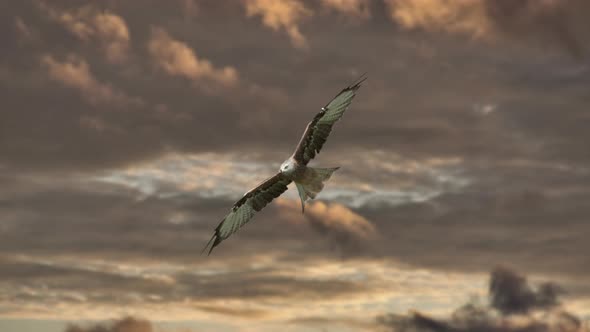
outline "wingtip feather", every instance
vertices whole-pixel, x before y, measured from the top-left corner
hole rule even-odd
[[[364,72],[360,77],[355,80],[351,85],[349,85],[348,89],[353,90],[357,90],[361,85],[368,77],[366,76],[368,72]]]
[[[216,233],[215,233],[208,242],[201,252],[201,255],[209,248],[207,255],[208,256],[210,255],[213,249],[219,242],[217,241],[218,239],[218,237]],[[212,243],[213,241],[213,245]]]

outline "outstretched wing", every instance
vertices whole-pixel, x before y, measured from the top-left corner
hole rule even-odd
[[[323,145],[326,141],[332,129],[333,124],[338,121],[351,103],[362,82],[367,79],[363,75],[356,82],[345,88],[338,94],[325,106],[320,111],[307,126],[305,131],[297,147],[293,156],[296,161],[305,165],[319,153]]]
[[[287,186],[291,181],[281,173],[277,173],[246,193],[241,199],[234,204],[230,212],[216,228],[214,234],[203,250],[203,253],[210,245],[208,256],[213,249],[232,234],[234,233],[252,218],[255,213],[263,209],[267,204],[287,190]]]

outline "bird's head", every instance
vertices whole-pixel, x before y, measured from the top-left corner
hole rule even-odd
[[[295,161],[291,158],[289,158],[281,164],[279,172],[280,171],[281,173],[290,174],[295,170],[296,166],[296,165]]]

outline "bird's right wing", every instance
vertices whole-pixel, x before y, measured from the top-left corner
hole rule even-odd
[[[339,120],[350,104],[361,84],[366,78],[363,74],[356,82],[345,88],[339,93],[325,106],[321,110],[308,125],[297,147],[293,156],[296,161],[305,165],[319,153],[323,145],[326,141],[330,133],[335,122]]]
[[[254,214],[262,209],[275,198],[279,196],[288,189],[288,184],[292,181],[281,173],[277,173],[246,193],[241,199],[234,204],[230,212],[215,229],[214,234],[203,250],[204,251],[210,247],[208,254],[218,245],[224,240],[234,233],[252,218]]]

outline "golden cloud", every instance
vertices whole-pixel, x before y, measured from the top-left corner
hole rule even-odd
[[[103,103],[114,103],[126,105],[140,105],[144,103],[138,98],[130,97],[123,93],[116,91],[108,84],[99,82],[93,75],[90,70],[88,63],[82,58],[73,54],[69,54],[64,61],[56,60],[52,55],[46,55],[41,58],[41,63],[47,70],[50,78],[66,86],[80,91],[84,97],[92,104]]]
[[[461,32],[468,33],[478,36],[482,36],[490,32],[490,25],[486,15],[484,2],[477,0],[412,0],[408,1],[392,0],[386,0],[386,4],[389,6],[391,18],[403,27],[409,29],[421,28],[431,30],[439,30],[453,32]]]
[[[300,202],[296,200],[278,198],[277,205],[286,211],[288,220],[297,223],[302,222],[306,222],[319,231],[323,233],[336,233],[338,234],[352,236],[358,239],[368,239],[376,235],[376,230],[373,224],[365,218],[343,205],[336,203],[325,203],[321,201],[317,201],[307,202],[305,212],[302,218]]]
[[[294,46],[301,48],[307,47],[307,40],[300,32],[298,24],[303,19],[312,15],[312,11],[305,7],[304,3],[294,0],[285,0],[281,1],[269,0],[244,0],[247,16],[250,17],[258,15],[262,17],[262,21],[264,25],[276,31],[283,29],[287,32]]]
[[[92,7],[86,6],[74,11],[68,11],[62,12],[42,4],[42,9],[44,9],[52,19],[60,23],[69,31],[83,41],[87,41],[96,40],[101,46],[108,61],[112,63],[122,63],[128,58],[128,54],[130,38],[129,30],[123,18],[110,12],[99,12]]]
[[[590,33],[590,25],[584,15],[590,8],[590,2],[583,0],[533,0],[511,1],[485,0],[385,0],[392,20],[404,28],[467,34],[477,38],[483,38],[496,41],[502,39],[536,44],[542,46],[549,44],[563,49],[575,56],[580,57],[587,53]]]
[[[214,67],[209,60],[198,58],[194,52],[189,46],[182,42],[174,39],[163,29],[159,28],[154,28],[148,45],[148,49],[156,64],[159,67],[167,73],[174,76],[182,76],[194,80],[205,79],[226,85],[232,85],[236,83],[238,79],[238,72],[232,67],[227,66],[219,69]]]

